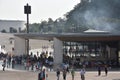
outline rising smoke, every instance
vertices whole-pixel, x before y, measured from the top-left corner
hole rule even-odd
[[[120,28],[120,10],[119,12],[120,6],[120,0],[91,0],[91,2],[81,3],[80,2],[80,6],[82,4],[84,5],[82,6],[75,12],[74,13],[73,17],[79,25],[83,24],[90,28],[96,29],[97,30],[112,31],[118,31],[120,30],[119,26]]]

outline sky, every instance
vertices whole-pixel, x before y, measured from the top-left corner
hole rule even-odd
[[[26,14],[24,14],[24,6],[28,3],[31,7],[31,14],[29,16],[29,22],[32,23],[39,23],[44,20],[48,20],[48,18],[53,18],[51,19],[55,20],[59,18],[64,16],[64,14],[65,14],[74,8],[74,6],[78,4],[79,2],[80,4],[80,0],[0,0],[0,20],[20,20],[24,21],[28,20],[26,18]]]

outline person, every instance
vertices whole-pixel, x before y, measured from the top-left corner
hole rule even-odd
[[[38,72],[38,80],[45,80],[45,70],[44,68],[42,71],[41,70],[39,74]]]
[[[83,68],[80,70],[81,80],[85,80],[85,69]]]
[[[66,79],[67,72],[65,68],[63,71],[63,80],[67,80]]]
[[[71,70],[72,80],[74,80],[74,77],[75,73],[74,69]]]
[[[42,72],[43,76],[43,79],[41,80],[45,80],[46,76],[46,73],[44,68]]]
[[[101,74],[101,67],[102,66],[98,65],[98,76],[102,75]]]
[[[12,67],[13,69],[15,65],[15,61],[13,57],[12,62]]]
[[[66,70],[69,74],[69,67],[67,65]]]
[[[107,65],[104,66],[105,73],[106,77],[108,73],[108,69]]]
[[[38,74],[38,80],[42,80],[42,72],[41,70]]]
[[[46,73],[46,80],[48,80],[48,73]]]
[[[6,63],[6,59],[4,59],[3,61],[2,68],[3,66],[3,71],[5,71]]]
[[[58,68],[56,72],[57,80],[59,80],[60,74],[60,70]]]

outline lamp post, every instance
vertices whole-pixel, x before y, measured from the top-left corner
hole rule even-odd
[[[24,14],[27,14],[27,25],[26,26],[27,30],[27,34],[29,34],[29,14],[31,14],[31,6],[28,5],[28,2],[26,6],[24,6]],[[26,53],[28,56],[29,52],[29,39],[30,38],[26,39]]]

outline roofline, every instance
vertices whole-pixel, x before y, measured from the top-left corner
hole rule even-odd
[[[29,34],[25,33],[17,33],[13,35],[16,36],[27,39],[35,39],[48,40],[52,40],[56,37],[57,38],[64,41],[68,40],[71,41],[69,40],[74,41],[72,40],[77,41],[81,41],[79,40],[87,41],[87,39],[94,41],[92,40],[99,40],[97,41],[102,40],[120,40],[120,34],[117,34],[113,33],[115,34],[107,33],[88,33],[90,34],[86,33],[65,33],[53,34],[55,33],[51,34],[47,34],[33,33],[27,33]]]

